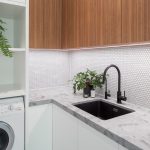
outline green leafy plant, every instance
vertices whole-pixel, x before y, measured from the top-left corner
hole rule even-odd
[[[78,91],[85,88],[86,86],[87,81],[95,90],[96,87],[100,87],[101,88],[103,84],[103,74],[99,74],[95,71],[90,71],[92,70],[87,69],[87,71],[78,73],[78,74],[74,76],[73,83],[74,90],[75,89],[79,90]]]
[[[8,41],[5,37],[4,35],[3,35],[6,30],[4,26],[3,25],[7,23],[3,22],[0,18],[0,51],[3,55],[8,57],[12,57],[13,55],[12,51],[11,51],[8,49],[12,46],[10,46]]]

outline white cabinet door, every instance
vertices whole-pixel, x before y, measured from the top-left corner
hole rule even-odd
[[[47,105],[43,105],[37,106],[29,107],[28,118],[28,126],[27,126],[29,138],[28,141],[28,150],[52,150],[52,104],[45,104]]]
[[[84,123],[80,121],[79,122],[79,150],[118,150],[118,144],[104,135],[100,133],[94,129]]]
[[[78,120],[67,112],[66,112],[60,108],[55,105],[53,105],[53,150],[77,150],[78,143],[77,134],[78,133],[77,126]]]
[[[119,146],[119,150],[128,150],[128,149],[120,145]]]

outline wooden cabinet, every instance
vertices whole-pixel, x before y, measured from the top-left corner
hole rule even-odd
[[[78,9],[79,0],[63,0],[62,3],[62,48],[75,48],[80,47],[79,42],[79,29],[78,31],[79,27],[79,7]]]
[[[53,105],[53,150],[78,150],[77,146],[78,142],[78,138],[77,133],[78,135],[77,126],[77,119],[71,115],[55,105]]]
[[[121,0],[69,0],[63,0],[63,5],[62,30],[62,48],[73,48],[84,47],[99,46],[122,43],[121,42]]]
[[[43,28],[44,16],[43,18],[44,5],[43,0],[29,0],[29,47],[32,48],[44,48],[44,26]]]
[[[88,47],[103,46],[134,43],[141,42],[150,41],[150,0],[37,0],[30,0],[30,48],[39,48],[58,49]]]
[[[96,7],[96,1],[98,0],[63,0],[63,5],[62,27],[62,48],[75,48],[93,46],[91,45],[95,46],[96,44],[96,38],[95,34],[96,30]]]
[[[29,108],[28,113],[28,123],[27,127],[29,136],[27,148],[29,150],[52,150],[52,104],[45,104],[47,105],[34,106]]]
[[[96,9],[96,33],[95,31],[96,38],[96,42],[95,46],[102,46],[107,45],[120,44],[121,42],[121,0],[97,0]]]
[[[62,0],[30,0],[30,6],[29,18],[30,16],[29,22],[30,20],[29,26],[30,30],[29,47],[32,48],[43,48],[50,49],[61,48],[61,34],[62,10]]]
[[[44,24],[43,22],[44,28],[44,48],[50,49],[49,48],[53,49],[57,49],[61,48],[61,30],[62,8],[62,0],[44,0]]]
[[[141,42],[150,41],[150,1],[148,0],[122,0],[122,43],[132,43]]]
[[[78,28],[80,44],[79,46],[82,47],[86,47],[95,46],[96,44],[96,19],[97,21],[96,14],[96,7],[97,3],[96,5],[97,0],[79,0],[78,6],[79,10],[78,9],[79,13],[79,28]]]

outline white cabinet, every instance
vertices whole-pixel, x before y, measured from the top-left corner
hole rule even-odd
[[[128,150],[128,149],[120,145],[119,146],[119,150]]]
[[[27,126],[29,138],[28,141],[28,150],[52,150],[52,104],[48,104],[44,105],[37,106],[31,107],[29,107],[28,116],[28,124]]]
[[[0,77],[0,87],[2,87],[0,91],[0,93],[4,92],[8,92],[22,90],[24,91],[26,87],[26,72],[28,69],[27,70],[26,59],[27,61],[26,56],[28,49],[27,44],[27,40],[26,40],[28,31],[26,23],[26,21],[28,17],[26,11],[27,13],[27,8],[19,5],[15,5],[14,2],[15,0],[0,0],[0,19],[6,24],[2,24],[6,30],[3,34],[8,41],[10,46],[13,47],[10,49],[14,51],[13,56],[12,58],[8,58],[1,55],[0,56],[1,61],[0,66],[1,70]],[[21,3],[21,0],[16,0],[16,1],[20,1]]]
[[[78,131],[77,127],[78,120],[74,117],[60,108],[55,105],[53,105],[53,150],[77,150],[78,142]]]
[[[78,130],[79,134],[79,150],[117,150],[118,148],[118,144],[104,135],[97,131],[91,127],[80,121],[79,122],[79,132]]]
[[[53,105],[53,150],[118,150],[118,146],[119,146],[117,143],[96,130],[73,116],[67,112],[55,105]]]

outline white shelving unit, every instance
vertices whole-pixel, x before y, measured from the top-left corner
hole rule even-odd
[[[7,97],[15,96],[15,92],[16,93],[18,97],[20,93],[20,95],[25,95],[26,87],[26,78],[27,72],[26,74],[27,68],[27,58],[26,58],[28,50],[28,36],[28,20],[27,22],[28,16],[28,11],[27,2],[24,0],[0,0],[0,19],[1,19],[6,23],[5,26],[6,29],[5,36],[8,40],[11,46],[10,50],[13,51],[13,57],[11,58],[6,57],[0,54],[0,98]]]
[[[24,6],[25,8],[26,4],[26,1],[24,0],[0,0],[0,3],[10,4],[11,5]]]
[[[27,50],[24,48],[11,48],[9,49],[13,52],[25,52]]]
[[[0,54],[0,99],[3,98],[19,96],[23,96],[24,94],[25,108],[25,125],[25,146],[27,140],[26,140],[28,136],[27,129],[27,125],[28,119],[27,121],[28,100],[28,95],[29,91],[28,86],[28,68],[29,46],[29,16],[29,0],[0,0],[0,19],[7,23],[6,24],[7,31],[5,32],[5,36],[8,40],[11,47],[10,49],[13,53],[13,57],[11,58],[6,57]],[[26,146],[25,147],[26,150]]]

